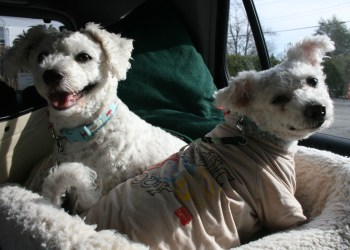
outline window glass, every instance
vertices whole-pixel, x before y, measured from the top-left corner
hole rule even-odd
[[[250,27],[243,4],[241,0],[231,0],[230,5],[230,14],[228,27],[227,50],[227,68],[231,76],[235,76],[239,72],[245,70],[249,70],[253,69],[257,70],[261,70],[260,62],[257,53],[251,28]]]
[[[335,120],[332,126],[328,129],[321,132],[327,134],[341,137],[350,138],[350,21],[349,17],[350,9],[350,2],[346,0],[319,1],[317,0],[255,0],[254,2],[264,34],[272,65],[277,63],[282,60],[289,46],[307,36],[318,34],[327,34],[335,42],[336,50],[330,54],[331,59],[324,62],[324,70],[327,76],[327,85],[335,106]],[[231,0],[231,6],[228,36],[228,51],[227,61],[228,69],[231,75],[235,75],[239,71],[249,69],[259,69],[259,63],[253,46],[250,46],[252,41],[251,32],[246,20],[241,1]]]
[[[48,24],[44,24],[43,20],[38,19],[34,19],[14,17],[4,16],[0,16],[0,70],[2,70],[2,60],[5,50],[12,46],[14,39],[19,35],[26,31],[31,27],[40,24],[51,25],[57,28],[61,27],[62,25],[61,23],[54,21]],[[16,77],[13,79],[0,79],[1,80],[6,80],[7,84],[14,88],[15,90],[19,92],[28,87],[33,85],[33,80],[31,74],[24,69],[23,69],[18,72]],[[3,72],[0,72],[1,77],[3,74]]]

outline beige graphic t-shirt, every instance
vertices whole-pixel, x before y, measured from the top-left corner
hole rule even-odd
[[[248,137],[248,145],[210,144],[206,143],[192,144],[186,150],[173,155],[163,162],[151,167],[141,175],[119,185],[100,200],[97,204],[84,214],[87,224],[98,224],[98,229],[115,229],[119,232],[127,235],[132,240],[147,244],[153,249],[226,249],[240,245],[242,241],[247,241],[263,227],[272,231],[283,229],[293,226],[305,220],[301,206],[294,196],[295,188],[295,177],[293,155],[276,146]],[[234,136],[230,130],[223,125],[219,125],[209,136]]]

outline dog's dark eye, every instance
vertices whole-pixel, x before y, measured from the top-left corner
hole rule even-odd
[[[42,52],[38,55],[37,60],[37,62],[40,64],[49,53],[47,52]]]
[[[307,84],[312,87],[316,87],[316,86],[318,83],[318,79],[314,77],[308,77],[306,80]]]
[[[86,53],[82,52],[84,53],[80,53],[75,56],[75,59],[77,62],[84,63],[92,59],[92,57]]]
[[[290,97],[284,95],[280,95],[275,97],[274,97],[272,101],[272,104],[285,104],[289,102],[290,101]]]

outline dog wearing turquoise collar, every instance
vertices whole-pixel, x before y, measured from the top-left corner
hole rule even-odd
[[[111,188],[143,171],[146,167],[160,161],[184,146],[185,142],[157,127],[150,125],[129,110],[127,106],[116,95],[118,82],[126,78],[126,74],[131,65],[129,61],[133,47],[132,40],[123,38],[118,34],[108,32],[95,23],[88,23],[85,28],[75,32],[67,31],[59,31],[52,27],[47,27],[42,25],[33,27],[14,41],[14,45],[7,53],[5,57],[5,67],[7,75],[15,74],[20,67],[28,68],[33,75],[35,86],[40,95],[46,99],[48,104],[49,118],[56,143],[56,147],[50,160],[35,173],[32,182],[27,185],[36,191],[41,190],[42,194],[56,204],[61,205],[63,196],[67,196],[73,211],[81,212],[88,208],[98,200],[100,196],[107,193]]]

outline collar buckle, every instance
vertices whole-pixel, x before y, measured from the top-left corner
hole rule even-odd
[[[111,118],[112,114],[116,111],[117,105],[118,104],[113,103],[110,107],[103,112],[98,118],[89,124],[70,129],[61,129],[60,132],[62,136],[63,137],[67,139],[70,143],[76,142],[80,142],[89,141],[96,132],[105,125],[107,121]]]

